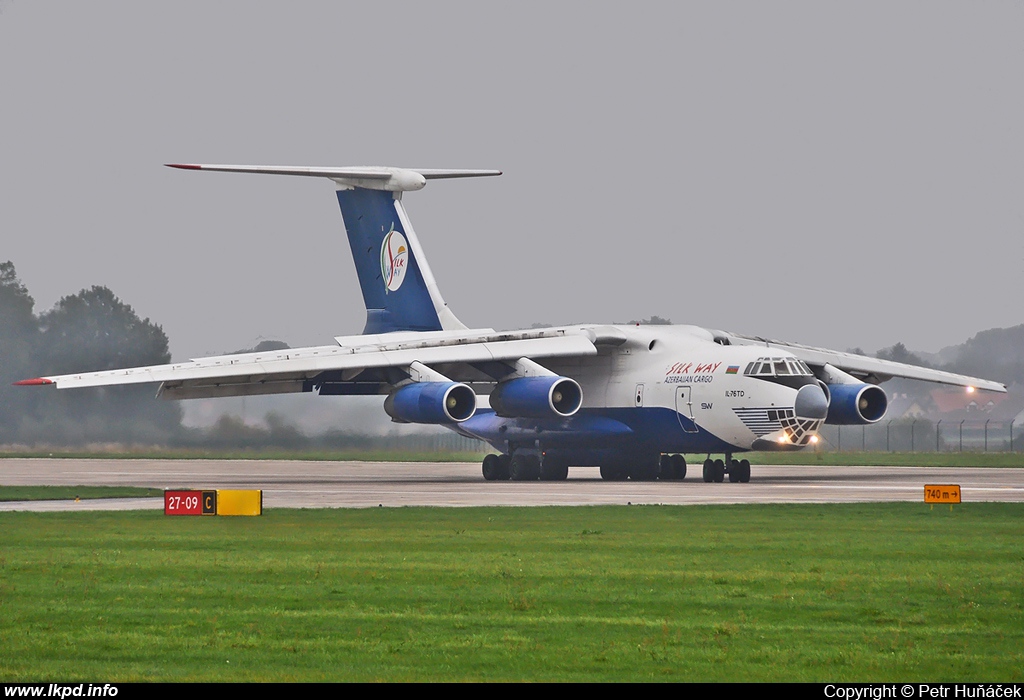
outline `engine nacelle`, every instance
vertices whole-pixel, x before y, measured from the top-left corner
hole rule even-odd
[[[391,393],[385,401],[384,408],[388,415],[397,420],[411,423],[438,424],[463,422],[474,415],[476,408],[476,397],[474,391],[467,385],[455,382],[416,382],[402,387]]]
[[[875,385],[863,383],[855,384],[828,384],[828,393],[830,397],[828,413],[825,422],[829,424],[850,425],[876,423],[884,416],[887,408],[887,398],[884,390]]]
[[[540,376],[536,377],[522,377],[499,383],[490,395],[490,405],[500,417],[558,418],[571,416],[577,412],[582,404],[582,389],[576,381],[570,378],[554,376]]]

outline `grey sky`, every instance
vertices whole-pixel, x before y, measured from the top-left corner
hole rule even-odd
[[[270,337],[310,345],[362,330],[364,312],[336,202],[327,183],[290,178],[180,172],[160,167],[169,162],[501,168],[502,178],[434,183],[404,200],[447,301],[467,325],[506,328],[545,322],[614,321],[656,314],[684,322],[828,346],[877,348],[898,341],[933,351],[987,328],[1021,324],[1024,245],[1024,7],[1020,2],[738,3],[487,3],[15,2],[0,4],[0,259],[11,259],[42,309],[90,284],[103,284],[167,330],[176,359],[230,350]]]

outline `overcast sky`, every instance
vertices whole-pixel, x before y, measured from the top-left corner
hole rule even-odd
[[[270,337],[303,346],[362,331],[365,315],[336,200],[326,180],[171,171],[165,162],[500,168],[502,178],[432,183],[404,200],[447,302],[468,326],[506,328],[552,323],[624,321],[656,314],[684,322],[843,349],[857,345],[872,350],[900,341],[923,351],[961,342],[981,329],[1024,323],[1024,4],[1017,2],[456,3],[60,2],[0,0],[0,260],[12,259],[41,310],[91,284],[105,285],[168,332],[175,360],[237,349]]]

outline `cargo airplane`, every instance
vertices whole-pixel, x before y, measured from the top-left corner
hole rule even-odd
[[[596,466],[605,480],[679,480],[687,475],[683,453],[707,454],[702,473],[704,482],[749,482],[750,461],[735,457],[748,450],[795,450],[817,443],[821,424],[869,424],[879,421],[887,410],[887,394],[877,385],[893,376],[1002,392],[1006,387],[995,382],[858,355],[692,326],[619,326],[599,324],[518,331],[466,328],[445,303],[402,203],[402,194],[424,188],[428,180],[499,175],[500,171],[408,169],[383,167],[318,168],[218,165],[170,165],[174,168],[326,178],[334,183],[367,313],[362,335],[336,337],[331,345],[206,358],[171,364],[36,378],[17,383],[71,388],[142,383],[157,383],[159,397],[181,399],[316,391],[321,396],[382,395],[384,411],[396,422],[440,425],[489,444],[498,452],[483,459],[482,470],[485,480],[563,480],[570,466]]]

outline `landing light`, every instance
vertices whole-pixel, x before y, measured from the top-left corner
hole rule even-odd
[[[784,435],[783,435],[778,438],[778,443],[782,444],[786,443],[788,440],[788,436]]]
[[[816,435],[814,435],[810,437],[810,442],[813,444],[817,444],[820,438]]]
[[[971,386],[967,386],[969,387],[966,387],[966,391],[968,394],[973,393],[976,391],[975,387]]]

